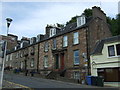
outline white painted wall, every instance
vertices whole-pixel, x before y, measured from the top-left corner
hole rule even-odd
[[[113,43],[108,43],[104,44],[104,46],[102,50],[102,54],[100,55],[91,55],[90,60],[91,58],[91,75],[96,76],[97,76],[97,68],[103,68],[116,67],[120,67],[120,56],[117,56],[116,51],[116,47],[115,50],[115,56],[111,57],[108,56],[108,46],[118,44],[120,44],[120,42],[111,42]]]

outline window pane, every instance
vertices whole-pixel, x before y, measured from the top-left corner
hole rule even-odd
[[[75,66],[77,64],[79,64],[79,51],[77,50],[75,51],[74,52],[74,62]]]
[[[108,50],[109,56],[115,56],[115,54],[114,45],[110,46],[108,46]]]
[[[75,56],[79,56],[79,55],[78,51],[75,51]]]
[[[35,58],[31,59],[31,67],[34,67],[34,59]]]
[[[45,45],[45,52],[49,51],[48,50],[48,42],[46,42]]]
[[[74,44],[78,44],[78,38],[75,38],[74,40]]]
[[[74,71],[74,79],[79,79],[80,81],[80,74],[77,70],[75,73]]]
[[[73,38],[74,42],[73,40],[74,44],[78,44],[79,43],[78,38],[78,32],[75,32],[74,35],[74,40]]]
[[[45,56],[44,59],[44,67],[48,67],[48,56]]]
[[[74,34],[74,38],[77,38],[78,36],[78,32],[75,32]]]
[[[56,48],[56,39],[54,39],[53,42],[53,48]]]
[[[68,41],[67,36],[64,36],[63,39],[63,47],[66,47],[68,43]]]
[[[118,44],[116,45],[117,55],[120,55],[120,44]]]

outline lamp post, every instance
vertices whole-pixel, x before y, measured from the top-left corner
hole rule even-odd
[[[3,77],[4,71],[4,67],[6,58],[7,46],[7,41],[6,39],[4,46],[5,44],[4,57],[2,63],[2,68],[1,75],[0,80],[1,78],[0,83],[0,90],[2,87]],[[8,35],[9,27],[12,21],[12,19],[10,18],[5,19],[7,20],[7,37]]]
[[[10,25],[13,20],[10,18],[6,18],[7,22],[7,34],[8,36],[9,27]]]

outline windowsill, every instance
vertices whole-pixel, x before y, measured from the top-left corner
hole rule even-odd
[[[120,56],[120,55],[118,56],[109,56],[111,57],[108,56],[107,58],[119,58]]]
[[[52,50],[56,50],[58,48],[52,48]]]
[[[32,68],[34,68],[34,66],[29,66]]]
[[[63,48],[67,48],[69,46],[63,46]]]
[[[49,51],[45,51],[43,52],[47,52]]]
[[[75,44],[72,45],[74,46],[79,45],[79,43]]]
[[[44,69],[48,69],[48,66],[44,66]]]
[[[79,66],[79,64],[74,64],[74,66]]]

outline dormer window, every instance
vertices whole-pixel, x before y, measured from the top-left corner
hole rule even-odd
[[[81,16],[77,18],[77,27],[84,25],[86,22],[86,20],[85,15],[81,15]]]
[[[37,37],[36,41],[39,42],[40,40],[40,35],[37,35]]]
[[[20,48],[24,47],[23,46],[23,41],[20,45]]]
[[[17,50],[17,46],[16,47],[15,45],[14,50]]]
[[[50,37],[54,36],[56,33],[56,28],[51,28],[50,31]]]
[[[33,44],[33,38],[30,39],[30,44]]]

